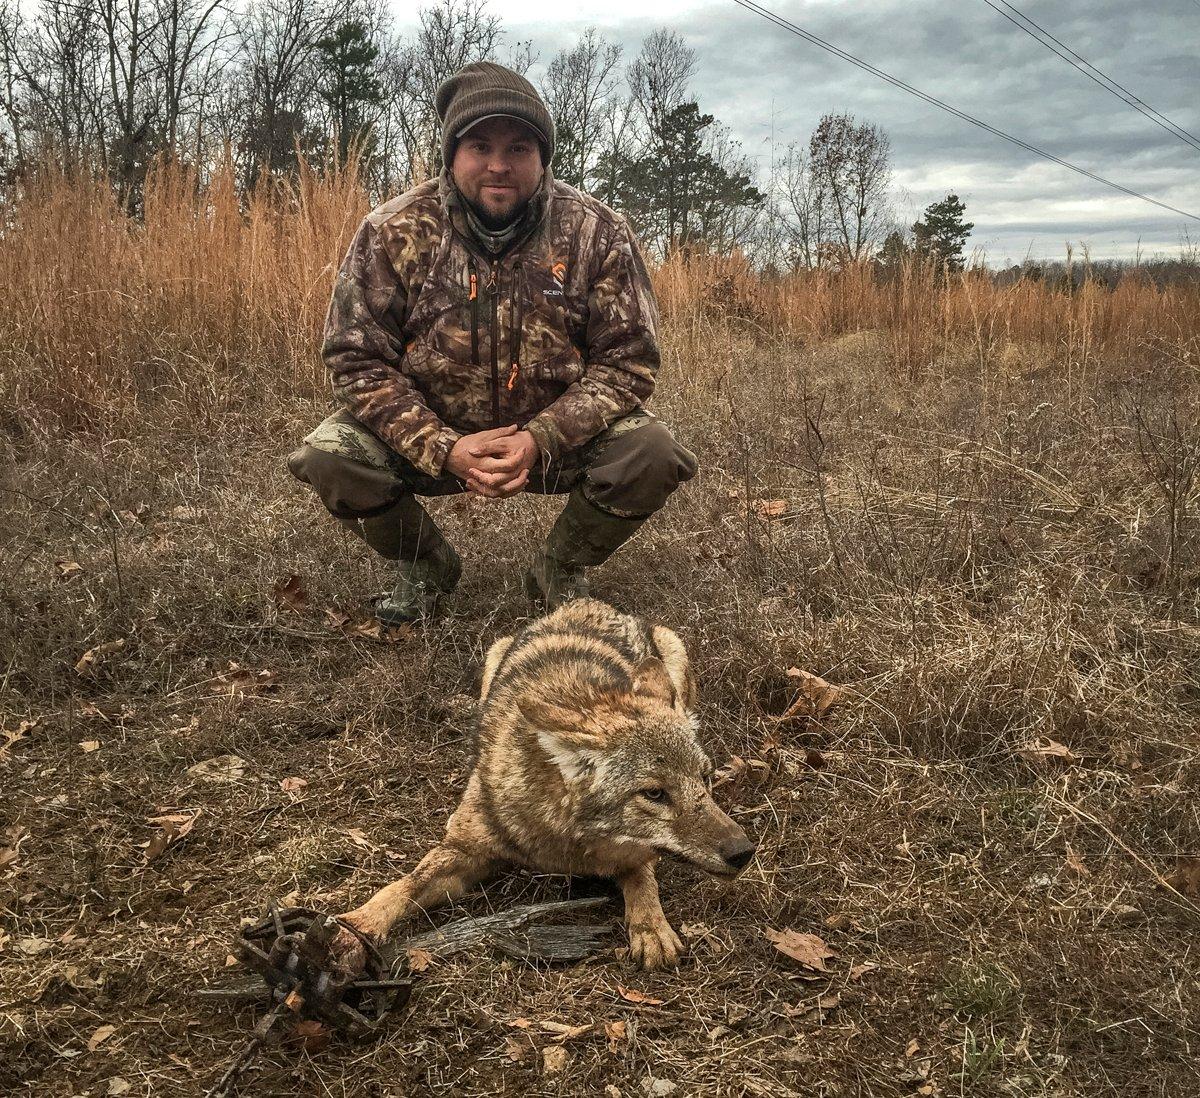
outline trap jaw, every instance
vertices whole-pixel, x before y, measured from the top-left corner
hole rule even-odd
[[[380,1030],[388,1015],[407,1004],[411,993],[411,981],[393,978],[391,967],[376,947],[360,935],[366,956],[365,972],[356,977],[339,969],[332,961],[329,948],[344,925],[334,918],[303,908],[280,908],[272,903],[265,919],[242,929],[237,945],[237,957],[246,967],[262,976],[274,1000],[298,1019],[319,1021],[352,1037],[366,1037]]]

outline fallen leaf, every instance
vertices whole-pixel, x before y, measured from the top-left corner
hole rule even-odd
[[[1044,764],[1053,759],[1060,759],[1066,762],[1076,761],[1077,756],[1064,745],[1052,739],[1046,739],[1045,741],[1027,745],[1019,750],[1018,754],[1027,760],[1035,763]]]
[[[717,788],[737,781],[744,775],[747,769],[747,763],[742,757],[733,755],[725,765],[715,771],[712,778],[712,787]]]
[[[211,693],[238,696],[261,693],[278,689],[274,673],[268,670],[252,671],[230,660],[228,668],[209,681]]]
[[[369,639],[391,644],[395,644],[407,639],[412,636],[413,631],[411,627],[406,625],[396,626],[386,626],[381,622],[375,619],[368,619],[357,623],[345,629],[347,635]]]
[[[358,828],[346,829],[345,833],[356,845],[374,851],[382,849],[379,845],[370,840],[362,829]]]
[[[878,964],[868,962],[851,967],[848,976],[849,980],[854,981],[859,981],[865,976],[878,969]]]
[[[916,1038],[910,1040],[906,1046],[904,1054],[906,1058],[912,1059],[920,1049],[920,1043]]]
[[[796,667],[791,667],[785,672],[788,677],[797,680],[799,687],[799,693],[796,699],[778,719],[781,721],[800,716],[819,720],[830,708],[841,700],[843,695],[842,689],[831,684],[821,677]]]
[[[1087,877],[1091,875],[1090,871],[1082,861],[1079,855],[1069,843],[1066,843],[1066,850],[1065,867],[1078,876],[1083,877]]]
[[[301,790],[307,787],[308,781],[302,777],[292,776],[281,780],[279,784],[282,791],[287,792],[293,792]]]
[[[75,671],[82,676],[90,676],[95,674],[98,667],[106,658],[123,649],[126,643],[124,637],[113,641],[106,642],[87,650],[79,659],[75,666]]]
[[[765,499],[753,501],[752,510],[765,520],[781,516],[787,512],[789,505],[786,499]]]
[[[154,860],[167,850],[170,846],[185,837],[193,828],[202,810],[191,813],[179,813],[147,818],[147,823],[160,825],[160,829],[145,847],[144,856],[147,863]]]
[[[60,582],[65,582],[83,573],[84,569],[79,563],[71,560],[58,560],[54,562],[57,570],[57,574],[56,579]]]
[[[16,949],[27,956],[37,956],[49,948],[53,944],[50,939],[33,936],[15,940]]]
[[[418,948],[406,949],[406,954],[409,970],[416,972],[422,972],[429,968],[434,959],[432,954],[426,950]]]
[[[324,609],[324,615],[327,627],[336,630],[344,628],[351,620],[349,615],[343,612],[328,608]]]
[[[808,968],[818,971],[826,971],[825,960],[836,957],[837,953],[829,948],[823,940],[816,935],[787,929],[782,931],[768,930],[764,931],[764,936],[775,945],[776,949]]]
[[[651,996],[643,992],[618,985],[616,989],[621,998],[629,1002],[640,1005],[646,1005],[653,1006],[664,1005],[665,1001]]]
[[[96,740],[88,740],[84,741],[80,741],[79,746],[82,752],[87,753],[91,753],[97,751],[101,746],[101,742]]]
[[[201,510],[186,506],[180,505],[173,508],[171,512],[171,518],[177,521],[185,522],[194,520],[202,516],[203,512]]]
[[[131,1085],[127,1080],[119,1076],[115,1076],[109,1080],[106,1094],[111,1098],[116,1098],[129,1092]]]
[[[651,1098],[663,1098],[674,1093],[678,1088],[676,1083],[666,1079],[648,1075],[642,1079],[642,1091]]]
[[[297,1022],[293,1028],[293,1034],[300,1039],[306,1052],[310,1054],[314,1054],[321,1051],[329,1045],[332,1035],[331,1027],[320,1021],[313,1019],[306,1019]]]
[[[1166,884],[1185,896],[1200,898],[1200,857],[1194,856],[1178,856],[1175,871],[1165,879]]]
[[[7,847],[5,848],[0,848],[0,869],[4,869],[11,865],[15,864],[19,856],[18,850],[14,847]]]
[[[186,772],[194,777],[204,781],[220,783],[236,782],[244,777],[246,766],[245,761],[236,755],[226,754],[204,760],[188,768]]]
[[[116,1032],[116,1025],[107,1024],[99,1027],[93,1032],[87,1043],[87,1047],[90,1052],[94,1052],[98,1047]]]
[[[605,1035],[610,1043],[616,1044],[627,1039],[627,1023],[623,1020],[618,1020],[604,1023]]]
[[[273,601],[278,609],[287,609],[298,613],[308,602],[308,597],[302,578],[298,575],[292,574],[285,580],[276,582],[272,592]]]
[[[522,1040],[512,1037],[505,1037],[505,1043],[506,1053],[509,1059],[514,1062],[521,1062],[529,1052],[530,1046],[527,1040]]]
[[[557,1074],[566,1068],[570,1060],[570,1053],[566,1048],[558,1044],[543,1047],[542,1054],[543,1074]]]
[[[0,747],[0,758],[4,755],[13,745],[27,738],[32,731],[37,728],[40,723],[40,719],[21,721],[15,730],[11,731],[6,729],[2,730],[5,741]]]

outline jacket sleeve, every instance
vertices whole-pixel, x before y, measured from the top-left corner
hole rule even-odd
[[[589,289],[584,375],[526,425],[547,459],[557,458],[563,451],[578,448],[647,400],[653,392],[660,359],[658,343],[658,314],[650,279],[633,234],[623,218],[608,233],[599,270]]]
[[[403,345],[400,318],[403,314],[406,293],[377,228],[367,219],[361,225],[338,272],[325,325],[322,357],[330,372],[335,395],[351,415],[412,464],[430,476],[441,476],[449,452],[460,435],[435,415],[411,380],[402,371]]]

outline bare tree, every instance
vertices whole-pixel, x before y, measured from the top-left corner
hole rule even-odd
[[[808,166],[822,224],[821,243],[832,242],[844,257],[855,260],[867,257],[886,231],[891,220],[887,200],[891,176],[889,139],[880,127],[864,123],[858,125],[850,114],[824,115],[810,139]]]
[[[621,56],[621,46],[606,42],[593,27],[588,29],[573,49],[561,51],[551,61],[541,90],[557,127],[555,176],[577,187],[584,188],[599,159],[605,127],[604,111],[618,84],[619,76],[616,70]]]

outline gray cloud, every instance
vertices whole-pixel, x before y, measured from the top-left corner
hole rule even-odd
[[[663,24],[678,32],[697,51],[697,70],[692,89],[702,108],[727,124],[765,176],[773,147],[778,156],[790,141],[805,142],[823,113],[844,110],[883,126],[891,139],[897,180],[909,197],[905,219],[951,191],[964,198],[976,227],[970,244],[985,247],[993,264],[1028,254],[1061,256],[1065,240],[1086,241],[1096,257],[1176,250],[1186,230],[1200,239],[1200,225],[1081,178],[918,100],[731,3],[704,3],[664,21],[611,9],[604,18],[564,17],[560,8],[553,25],[503,19],[511,40],[532,39],[544,63],[592,22],[632,60],[646,34]],[[1039,147],[1152,197],[1200,215],[1200,154],[1093,83],[979,0],[879,0],[763,1],[772,11],[913,85]],[[1200,137],[1200,62],[1194,44],[1200,33],[1200,7],[1191,0],[1092,0],[1085,6],[1069,0],[1015,0],[1016,5],[1071,48],[1185,129]]]

